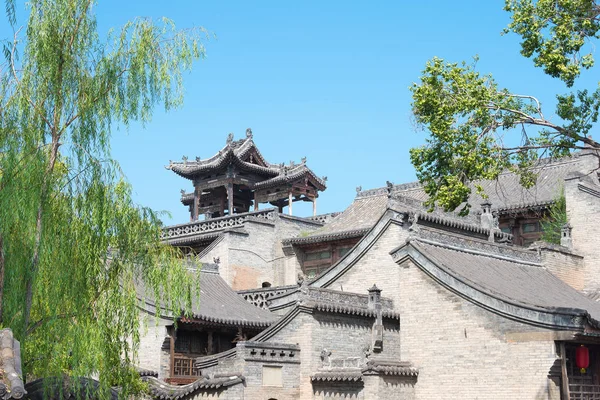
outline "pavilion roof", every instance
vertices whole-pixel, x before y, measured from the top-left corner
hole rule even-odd
[[[171,161],[166,168],[185,178],[192,180],[196,175],[216,171],[221,171],[233,164],[242,170],[255,173],[264,176],[264,180],[256,184],[256,188],[267,188],[303,178],[309,178],[314,185],[320,190],[326,189],[325,179],[319,178],[307,167],[304,159],[298,164],[292,162],[288,165],[280,164],[272,164],[266,161],[254,143],[251,130],[247,130],[245,139],[234,141],[232,133],[228,138],[226,145],[215,155],[207,159],[201,159],[189,160],[185,158],[181,161]],[[185,195],[181,201],[185,201]]]

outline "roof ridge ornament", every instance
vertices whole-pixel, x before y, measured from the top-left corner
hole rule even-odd
[[[234,135],[233,133],[229,133],[226,140],[226,144],[229,146],[233,143]]]
[[[252,139],[253,137],[252,129],[251,128],[247,128],[246,131],[246,136],[248,139]]]
[[[386,181],[386,186],[388,199],[389,198],[392,196],[392,191],[394,187],[394,184],[392,182],[388,181]]]
[[[305,157],[302,157],[301,160],[301,164],[304,164],[302,165],[306,164],[307,159],[306,155]]]

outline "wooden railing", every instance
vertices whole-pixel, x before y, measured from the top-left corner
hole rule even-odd
[[[175,356],[173,359],[173,372],[172,377],[168,379],[169,383],[174,384],[186,384],[191,383],[197,380],[201,376],[201,372],[195,365],[195,357]]]
[[[569,379],[569,388],[570,400],[600,400],[600,385],[596,384],[592,384],[590,381],[571,377]]]

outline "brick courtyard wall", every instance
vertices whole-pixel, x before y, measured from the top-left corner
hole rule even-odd
[[[400,300],[397,306],[401,314],[401,360],[412,362],[419,370],[418,380],[415,386],[415,398],[421,400],[437,398],[452,399],[529,399],[560,400],[560,388],[548,378],[549,371],[557,357],[554,341],[556,332],[521,324],[496,315],[477,306],[452,293],[435,282],[408,260],[398,267],[400,271]]]
[[[585,179],[572,178],[565,180],[565,193],[567,208],[567,215],[569,223],[573,226],[572,235],[573,249],[578,253],[585,257],[584,261],[586,281],[585,290],[592,291],[600,288],[600,250],[600,220],[598,216],[600,213],[600,198],[592,194],[582,191],[579,187],[580,182],[589,185]]]
[[[142,312],[141,316],[143,326],[140,335],[140,345],[138,355],[138,361],[136,365],[146,369],[158,372],[159,379],[164,379],[169,377],[169,370],[170,356],[169,351],[161,349],[164,341],[168,336],[166,326],[174,324],[172,320],[162,319],[157,320],[152,316]]]
[[[360,397],[346,397],[355,399],[368,398],[361,395],[363,389],[357,390],[333,383],[313,385],[309,377],[320,369],[325,369],[330,365],[364,365],[366,352],[371,347],[371,335],[374,319],[341,314],[316,312],[312,314],[300,313],[288,325],[268,341],[275,342],[284,341],[290,343],[297,343],[301,347],[300,399],[315,399],[344,398],[346,394]],[[384,339],[382,357],[398,359],[399,354],[399,347],[400,334],[397,320],[384,319]],[[329,363],[324,363],[320,356],[323,350],[330,352]]]
[[[275,220],[249,219],[244,222],[243,233],[231,232],[223,232],[223,239],[202,257],[200,261],[212,263],[215,258],[220,258],[219,273],[228,284],[235,290],[240,290],[260,288],[265,281],[274,286],[283,286],[296,283],[300,266],[295,256],[288,257],[284,253],[281,243],[281,239],[298,236],[301,232],[310,232],[321,226],[298,218],[277,215]]]
[[[585,283],[587,279],[584,258],[570,250],[561,246],[543,244],[539,249],[543,265],[553,274],[569,285],[578,290],[585,290]]]

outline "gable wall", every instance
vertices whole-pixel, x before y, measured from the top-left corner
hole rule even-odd
[[[397,306],[401,314],[401,359],[412,362],[420,371],[415,389],[416,399],[430,399],[434,398],[455,399],[560,399],[560,387],[548,378],[548,372],[557,358],[554,341],[555,332],[515,322],[488,312],[452,293],[435,282],[411,262],[407,260],[397,267],[400,272],[400,300]]]
[[[399,288],[399,275],[397,265],[393,260],[390,251],[404,243],[408,235],[408,231],[402,227],[391,223],[385,230],[370,249],[356,262],[356,264],[334,282],[326,287],[335,290],[340,290],[362,294],[367,294],[368,289],[375,284],[382,290],[382,296],[393,299],[395,305],[399,299],[398,286]]]

